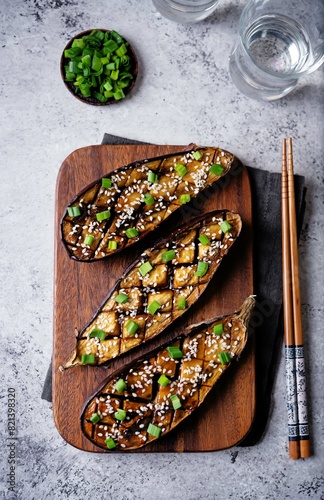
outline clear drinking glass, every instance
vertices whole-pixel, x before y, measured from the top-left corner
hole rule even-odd
[[[313,71],[320,67],[324,59],[324,0],[250,0],[244,9],[239,22],[239,35],[230,57],[229,69],[231,78],[238,89],[244,94],[254,99],[271,101],[282,97],[289,93],[297,84],[300,77]]]
[[[220,0],[152,0],[155,7],[163,16],[172,21],[183,23],[196,23],[208,17],[216,8]]]

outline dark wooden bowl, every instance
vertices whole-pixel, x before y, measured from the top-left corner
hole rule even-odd
[[[68,64],[68,59],[64,57],[64,51],[72,46],[74,40],[90,34],[95,28],[88,30],[84,31],[78,34],[69,41],[65,47],[62,54],[60,64],[60,68],[62,80],[65,86],[72,95],[80,101],[90,105],[99,106],[104,106],[120,102],[125,99],[116,100],[113,98],[109,99],[104,103],[91,96],[92,97],[84,97],[79,93],[74,92],[76,88],[72,82],[65,81],[65,73],[64,66]],[[134,87],[138,72],[138,62],[137,57],[133,48],[129,42],[121,35],[123,37],[124,41],[128,43],[128,52],[130,56],[131,64],[131,72],[133,76],[132,82],[129,87],[123,89],[125,97],[129,94],[133,87]],[[111,30],[96,28],[98,31],[106,32]]]

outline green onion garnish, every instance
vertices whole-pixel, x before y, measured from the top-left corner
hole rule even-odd
[[[174,410],[176,410],[182,407],[182,404],[178,396],[175,394],[176,395],[171,395],[170,397]]]
[[[129,298],[127,294],[123,293],[119,293],[115,298],[115,301],[120,304],[124,304],[124,303],[128,302]]]
[[[94,364],[95,362],[95,355],[93,354],[82,354],[81,359],[81,363],[84,364]]]
[[[220,363],[224,365],[224,364],[228,364],[231,360],[229,353],[225,351],[218,353],[218,356]]]
[[[147,429],[147,433],[157,438],[159,438],[161,433],[161,428],[158,427],[150,423]]]
[[[161,304],[158,301],[154,300],[148,307],[147,309],[150,314],[153,315],[161,308]]]
[[[147,205],[153,205],[155,201],[152,195],[148,193],[146,193],[143,198],[144,203]]]
[[[105,440],[105,441],[108,449],[112,449],[116,448],[116,444],[114,440],[112,440],[114,439],[110,437]]]
[[[115,388],[119,393],[123,392],[126,387],[126,383],[121,377],[114,385]]]
[[[116,241],[114,240],[110,240],[108,243],[108,249],[111,250],[116,250],[118,245]]]
[[[84,242],[85,245],[91,246],[91,244],[92,244],[94,240],[94,236],[92,235],[87,234],[85,237]]]
[[[207,273],[209,267],[207,262],[199,261],[198,264],[196,272],[195,273],[194,272],[195,276],[202,277]]]
[[[125,95],[122,89],[118,89],[117,91],[113,93],[113,96],[115,100],[120,100],[124,98],[125,96]]]
[[[94,424],[95,424],[101,420],[101,418],[99,414],[98,413],[94,413],[90,418],[90,421]]]
[[[213,331],[215,335],[222,335],[224,332],[223,325],[222,323],[218,323],[220,324],[216,324],[213,328]]]
[[[185,204],[190,202],[191,198],[190,194],[182,194],[180,197],[180,202],[181,204]]]
[[[158,382],[158,384],[164,387],[165,387],[170,383],[170,379],[163,374],[159,377],[159,378],[157,382]]]
[[[163,253],[162,254],[162,261],[164,262],[168,262],[174,260],[176,256],[176,254],[174,250],[169,250]]]
[[[89,336],[91,338],[99,338],[101,340],[105,340],[106,336],[106,333],[101,329],[96,328],[92,330]]]
[[[81,211],[79,206],[75,206],[71,207],[68,207],[68,215],[71,217],[76,217],[81,215]]]
[[[211,173],[217,176],[221,175],[224,169],[224,167],[220,164],[212,164],[210,170]]]
[[[229,230],[233,228],[232,227],[230,223],[227,220],[223,221],[220,225],[220,227],[222,231],[224,234],[229,231]]]
[[[139,325],[135,322],[133,320],[129,320],[126,324],[126,329],[129,334],[134,335],[138,329],[139,327]]]
[[[111,214],[109,210],[107,210],[96,214],[96,220],[100,222],[104,220],[109,219]]]
[[[89,34],[85,35],[80,38],[74,39],[70,48],[64,51],[65,65],[65,80],[72,84],[76,94],[85,97],[91,97],[96,99],[100,102],[104,103],[111,99],[119,100],[125,97],[123,89],[129,88],[134,77],[133,70],[134,65],[130,48],[128,43],[117,32],[109,31],[94,30]],[[107,92],[112,92],[108,96]]]
[[[182,310],[186,309],[187,305],[186,299],[184,298],[180,298],[178,301],[177,308],[178,310]]]
[[[174,359],[178,359],[183,357],[183,353],[182,352],[179,348],[180,347],[174,346],[170,346],[168,347],[167,348],[168,353],[170,357],[170,358]]]
[[[102,187],[107,188],[111,188],[112,184],[112,183],[111,179],[107,178],[102,178]]]
[[[124,421],[126,417],[126,411],[122,409],[118,409],[114,414],[115,419],[120,421]]]
[[[192,154],[193,158],[196,160],[201,160],[203,158],[203,154],[199,151],[194,151]]]
[[[147,175],[147,178],[150,183],[157,183],[158,181],[158,175],[153,172],[154,171],[149,171]]]
[[[198,239],[199,239],[200,243],[205,246],[206,244],[207,246],[210,242],[210,240],[206,234],[201,234]]]
[[[139,271],[142,276],[144,276],[150,272],[153,268],[150,262],[145,262],[139,267]]]
[[[139,234],[137,229],[135,228],[130,228],[125,231],[126,236],[129,238],[129,239],[137,237],[138,235]]]
[[[181,164],[176,164],[174,168],[178,173],[181,177],[185,176],[187,172],[187,170],[185,166]]]

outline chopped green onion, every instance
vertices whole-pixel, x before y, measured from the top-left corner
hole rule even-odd
[[[154,171],[149,171],[147,175],[147,178],[150,183],[157,183],[158,181],[158,175],[153,172]]]
[[[145,262],[139,267],[139,271],[142,276],[144,276],[150,272],[153,268],[150,262]]]
[[[85,97],[91,97],[96,99],[100,102],[105,103],[108,99],[113,100],[118,100],[124,98],[125,94],[122,89],[130,87],[134,76],[132,67],[134,64],[131,50],[128,43],[117,32],[109,31],[93,30],[90,34],[74,39],[70,48],[64,50],[65,66],[65,80],[71,84],[76,93]],[[104,74],[114,83],[109,87],[104,87],[105,81]],[[113,91],[111,95],[107,95],[106,91]],[[122,65],[122,71],[119,70]]]
[[[104,220],[109,219],[111,214],[109,210],[107,210],[96,214],[96,220],[100,222]]]
[[[126,383],[121,377],[114,385],[115,388],[119,393],[123,392],[126,387]]]
[[[210,243],[210,240],[206,234],[200,234],[202,235],[198,238],[202,245],[206,246],[207,245]]]
[[[182,310],[186,309],[187,305],[186,299],[184,298],[180,298],[178,301],[177,308],[178,310]]]
[[[176,170],[181,177],[183,177],[187,174],[187,170],[185,166],[181,164],[177,164],[176,166],[175,164],[174,170]]]
[[[104,44],[106,49],[107,49],[110,54],[118,49],[118,45],[113,40],[109,40]]]
[[[109,92],[110,91],[113,89],[113,85],[110,83],[111,82],[107,80],[103,85],[103,87],[105,90]],[[107,64],[106,68],[108,66]]]
[[[112,449],[116,448],[117,445],[116,444],[114,440],[112,440],[114,439],[110,437],[105,440],[105,441],[108,449]]]
[[[81,211],[79,206],[75,206],[73,207],[68,207],[68,215],[71,217],[76,217],[80,215],[81,215]]]
[[[162,254],[162,261],[164,262],[168,262],[173,260],[174,258],[175,260],[176,255],[174,250],[170,250],[163,253]]]
[[[180,202],[181,204],[185,204],[190,202],[191,198],[190,194],[182,194],[180,197]]]
[[[91,68],[94,72],[98,72],[102,67],[102,63],[100,58],[95,55],[97,54],[94,54],[92,60]]]
[[[112,187],[112,183],[111,179],[107,178],[102,178],[102,187],[106,188],[110,188]]]
[[[125,232],[126,236],[130,239],[137,237],[139,233],[138,234],[138,230],[135,228],[128,228]]]
[[[195,276],[202,277],[207,273],[209,267],[207,262],[199,261],[198,264],[196,272],[195,273],[194,272]]]
[[[116,296],[115,301],[120,304],[124,304],[124,303],[128,302],[129,298],[128,295],[122,292],[120,293]]]
[[[213,328],[213,331],[215,335],[222,335],[224,332],[223,325],[222,323],[218,323],[220,324],[216,324]]]
[[[105,340],[106,336],[106,333],[101,329],[96,328],[92,330],[89,336],[91,338],[99,338],[101,340]]]
[[[125,326],[126,326],[126,329],[129,334],[134,335],[138,329],[139,327],[139,325],[135,322],[132,320],[128,320],[128,321]]]
[[[175,395],[171,395],[170,397],[174,410],[176,410],[182,407],[182,404],[178,396],[179,395],[173,394]]]
[[[229,353],[225,351],[218,353],[218,356],[220,363],[224,365],[224,364],[228,364],[231,360]]]
[[[95,362],[95,355],[93,354],[82,354],[81,359],[81,363],[84,364],[94,364]]]
[[[108,243],[108,249],[111,250],[116,250],[118,245],[117,243],[118,242],[114,240],[110,240]]]
[[[119,408],[114,414],[115,419],[120,421],[124,421],[126,417],[126,411],[122,409]]]
[[[84,239],[84,244],[90,246],[92,245],[90,244],[92,244],[94,240],[94,236],[92,235],[87,234]]]
[[[159,438],[161,433],[161,428],[156,426],[155,425],[150,423],[147,430],[147,433],[157,438]]]
[[[196,160],[201,160],[203,158],[203,154],[199,151],[194,151],[192,154],[193,158]]]
[[[110,78],[115,81],[118,80],[119,74],[119,70],[115,70],[111,71],[111,73]]]
[[[153,315],[161,308],[161,304],[158,301],[154,300],[148,307],[147,309],[150,314]]]
[[[174,346],[171,346],[167,347],[167,349],[168,353],[170,357],[170,358],[174,359],[178,359],[183,357],[183,352],[178,348],[180,347]]]
[[[222,231],[224,234],[229,231],[229,230],[233,228],[232,227],[230,223],[227,220],[223,221],[220,225],[220,227]]]
[[[145,194],[143,199],[145,204],[148,205],[153,205],[155,201],[152,195],[148,193]]]
[[[170,379],[163,374],[159,377],[159,378],[157,382],[158,382],[158,384],[164,387],[165,387],[170,383]]]
[[[90,421],[94,424],[98,423],[101,419],[100,415],[98,413],[94,413],[90,418]]]
[[[115,51],[117,55],[121,57],[127,53],[127,49],[125,44],[124,43]]]
[[[120,100],[124,98],[125,96],[125,95],[122,89],[118,89],[117,91],[113,93],[114,99],[116,100]]]
[[[217,176],[221,175],[224,169],[224,167],[220,164],[212,164],[210,168],[210,172],[215,175]]]
[[[122,44],[124,40],[120,34],[114,30],[113,30],[111,31],[110,32],[110,36],[118,45],[118,46]]]

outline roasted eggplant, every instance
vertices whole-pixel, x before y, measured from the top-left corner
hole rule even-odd
[[[77,336],[77,345],[72,357],[63,368],[81,364],[103,364],[159,334],[190,307],[204,291],[222,260],[240,234],[242,224],[240,216],[236,213],[225,210],[211,212],[198,217],[181,227],[167,238],[162,240],[152,248],[146,251],[131,265],[117,282],[93,317]]]
[[[226,371],[233,360],[239,357],[246,343],[249,319],[256,300],[251,296],[246,299],[239,311],[229,315],[215,318],[189,328],[184,334],[143,358],[112,374],[105,381],[100,389],[84,407],[81,417],[81,425],[84,435],[97,446],[106,450],[118,450],[125,451],[137,449],[167,434],[194,411],[204,400],[222,374]]]
[[[230,153],[217,148],[200,148],[197,149],[139,161],[117,169],[109,173],[86,188],[72,200],[66,210],[61,223],[61,232],[62,240],[71,258],[81,261],[89,262],[107,257],[135,243],[156,228],[183,204],[187,203],[204,189],[226,174],[236,158]]]

